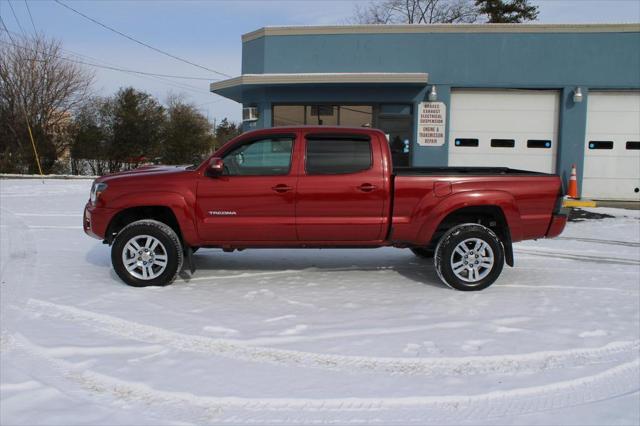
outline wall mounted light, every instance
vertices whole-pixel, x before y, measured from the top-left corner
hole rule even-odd
[[[580,87],[576,87],[574,90],[573,95],[573,102],[575,103],[579,103],[583,101],[583,96],[582,91]]]
[[[438,101],[437,100],[437,90],[435,85],[432,85],[428,95],[428,100],[432,102]]]

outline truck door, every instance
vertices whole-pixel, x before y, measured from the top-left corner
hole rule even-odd
[[[304,143],[304,161],[300,165],[296,206],[296,224],[299,241],[329,242],[361,242],[381,240],[383,236],[384,211],[387,195],[380,150],[379,141],[373,140],[366,134],[337,134],[320,133],[306,135]]]
[[[221,176],[211,177],[204,176],[199,182],[197,190],[198,222],[198,231],[201,238],[209,242],[231,242],[240,241],[273,242],[296,241],[295,218],[295,198],[297,178],[292,166],[295,135],[271,135],[240,142],[223,155],[224,172]]]

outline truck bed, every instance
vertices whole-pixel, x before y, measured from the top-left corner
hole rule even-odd
[[[504,167],[393,167],[393,174],[397,176],[440,175],[444,175],[448,176],[455,175],[467,176],[471,175],[478,176],[497,175],[526,176],[530,175],[547,176],[554,176],[553,174],[531,171],[515,169]]]

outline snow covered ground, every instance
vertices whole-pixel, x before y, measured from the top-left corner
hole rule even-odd
[[[506,268],[498,282],[484,292],[466,293],[450,290],[438,281],[431,262],[418,259],[407,250],[248,250],[237,254],[205,249],[196,254],[197,273],[166,288],[137,289],[124,286],[110,269],[109,247],[84,235],[81,228],[82,209],[89,192],[91,181],[0,180],[1,256],[0,424],[27,424],[399,424],[640,424],[640,215],[636,210],[596,209],[616,217],[570,224],[561,238],[516,244],[516,268]]]

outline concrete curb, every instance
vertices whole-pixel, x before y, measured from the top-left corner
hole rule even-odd
[[[563,207],[597,207],[597,203],[595,201],[589,200],[575,200],[565,199],[563,202]]]

